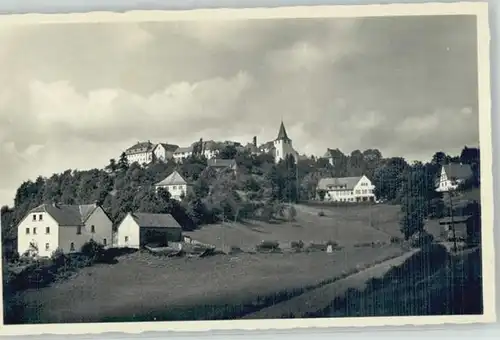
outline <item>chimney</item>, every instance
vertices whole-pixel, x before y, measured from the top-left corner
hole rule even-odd
[[[257,136],[254,136],[253,139],[253,144],[256,148],[257,144]]]

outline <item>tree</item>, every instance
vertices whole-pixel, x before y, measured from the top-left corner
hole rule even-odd
[[[403,179],[401,190],[401,205],[402,217],[400,221],[400,228],[406,240],[415,233],[423,231],[424,225],[424,220],[427,215],[428,209],[428,205],[423,194],[423,188],[425,185],[425,175],[423,166],[421,164],[417,164],[406,172],[406,174]]]
[[[223,147],[221,151],[220,149],[219,157],[222,159],[234,159],[237,154],[237,150],[235,146],[235,145],[230,144]]]
[[[119,170],[125,172],[128,170],[129,166],[129,162],[125,152],[122,152],[122,153],[120,156],[117,166]]]
[[[110,159],[109,163],[106,167],[105,169],[112,173],[114,173],[118,168],[118,166],[115,159],[113,158],[114,159]]]

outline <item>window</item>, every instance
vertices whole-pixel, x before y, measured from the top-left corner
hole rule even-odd
[[[46,227],[46,234],[50,234],[50,227]]]
[[[36,227],[34,227],[33,230],[33,234],[36,235],[37,234],[36,231]]]
[[[173,190],[177,190],[177,186],[173,186]]]
[[[75,251],[75,246],[73,242],[71,242],[70,247],[70,251]]]
[[[79,235],[82,233],[81,230],[81,226],[77,226],[77,229],[76,234]]]
[[[95,225],[91,225],[91,233],[95,233]]]
[[[41,214],[39,214],[39,221],[42,221],[43,219],[43,215]]]
[[[128,236],[125,236],[125,242],[128,242],[129,239]]]
[[[46,243],[45,245],[45,249],[46,251],[50,249],[50,247],[49,243]]]
[[[35,214],[31,217],[33,217],[33,221],[36,221],[36,215]]]
[[[105,237],[103,240],[103,245],[106,246],[107,244],[107,240]]]
[[[30,234],[30,229],[28,228],[26,228],[26,233],[27,235]]]

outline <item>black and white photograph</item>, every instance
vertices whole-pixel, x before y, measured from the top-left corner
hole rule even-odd
[[[73,324],[88,332],[97,322],[101,330],[147,327],[191,329],[198,321],[209,329],[241,327],[293,328],[298,325],[355,326],[395,324],[494,321],[493,206],[488,11],[485,3],[454,3],[435,5],[324,6],[196,11],[144,11],[139,13],[0,15],[0,189],[2,256],[3,329],[27,335],[19,326],[30,325],[46,331]]]

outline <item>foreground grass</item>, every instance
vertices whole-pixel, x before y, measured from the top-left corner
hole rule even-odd
[[[18,323],[88,322],[175,320],[207,320],[236,318],[291,298],[325,283],[389,258],[402,254],[403,250],[395,244],[378,248],[348,248],[329,255],[325,252],[290,254],[243,254],[236,256],[216,256],[208,258],[184,258],[168,259],[158,258],[142,252],[121,257],[116,265],[99,265],[81,270],[73,279],[46,288],[26,291],[18,296]]]

